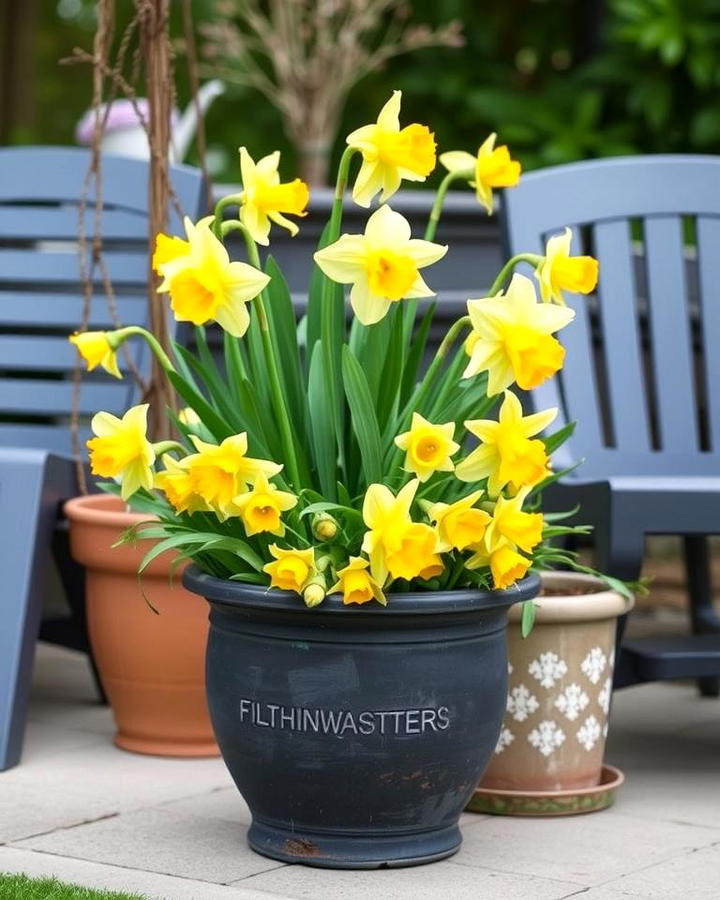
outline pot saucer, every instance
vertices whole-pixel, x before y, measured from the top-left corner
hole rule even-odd
[[[614,801],[616,790],[624,783],[624,774],[614,766],[603,765],[599,785],[588,788],[559,791],[523,791],[477,788],[465,809],[470,812],[499,815],[524,816],[558,816],[579,814],[597,811],[611,806]]]

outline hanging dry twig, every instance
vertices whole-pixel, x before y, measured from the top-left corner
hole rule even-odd
[[[298,150],[302,177],[312,185],[325,184],[331,147],[339,127],[342,110],[351,88],[367,74],[380,68],[393,57],[426,47],[436,46],[459,47],[463,42],[460,23],[455,21],[434,29],[429,26],[407,24],[408,3],[402,0],[217,0],[214,22],[199,26],[204,38],[201,51],[209,71],[226,81],[252,87],[261,92],[281,112],[287,135]]]

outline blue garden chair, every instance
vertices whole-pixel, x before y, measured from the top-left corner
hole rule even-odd
[[[646,534],[676,534],[684,537],[692,635],[658,639],[627,640],[624,644],[616,675],[617,686],[668,678],[695,677],[704,694],[717,695],[717,677],[720,673],[720,621],[713,610],[706,535],[720,533],[720,156],[645,156],[569,164],[527,174],[517,188],[504,192],[504,228],[508,252],[541,252],[546,238],[567,225],[573,227],[573,253],[590,253],[600,259],[600,279],[596,297],[568,296],[568,302],[576,311],[576,321],[559,335],[567,351],[563,374],[532,393],[531,403],[537,407],[559,406],[562,422],[577,420],[575,435],[555,456],[556,469],[583,464],[560,481],[549,498],[558,509],[582,505],[578,520],[594,524],[597,566],[605,572],[629,580],[640,576]]]
[[[59,569],[74,614],[68,619],[43,623],[42,637],[86,650],[81,572],[69,560],[66,537],[58,524],[62,501],[78,493],[76,462],[72,456],[71,417],[76,353],[66,338],[82,321],[83,303],[78,250],[78,207],[89,162],[88,151],[74,148],[21,147],[0,149],[0,529],[0,771],[17,763],[20,756],[35,647],[53,546],[59,553]],[[125,325],[147,322],[148,233],[147,198],[148,164],[138,160],[107,156],[103,160],[103,253],[116,294],[118,319]],[[119,415],[139,400],[133,379],[118,381],[102,372],[84,376],[78,397],[81,442],[87,437],[91,415],[101,408]],[[180,205],[192,218],[198,214],[204,193],[202,175],[190,167],[174,167],[170,176]],[[114,322],[97,273],[88,329],[113,328]],[[134,364],[146,375],[151,361],[142,343],[133,341]],[[92,194],[85,217],[92,245]],[[169,228],[175,233],[182,231],[179,216],[173,211]]]

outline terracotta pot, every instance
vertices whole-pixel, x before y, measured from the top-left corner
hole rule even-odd
[[[117,729],[115,744],[124,749],[140,753],[187,757],[219,755],[206,705],[204,664],[208,627],[207,607],[202,599],[182,588],[180,571],[169,577],[173,554],[165,554],[153,561],[139,581],[138,566],[151,544],[148,540],[111,549],[128,527],[147,520],[149,516],[126,512],[120,499],[103,493],[71,499],[64,506],[69,522],[72,556],[86,567],[86,598],[89,635],[100,676],[112,708]],[[142,593],[160,614],[152,613]]]
[[[519,605],[510,609],[508,636],[509,681],[506,713],[498,745],[480,784],[481,789],[505,791],[564,791],[594,787],[600,783],[613,676],[617,617],[630,609],[632,604],[593,576],[566,572],[542,574],[543,587],[537,601],[534,631],[524,640],[521,634]]]

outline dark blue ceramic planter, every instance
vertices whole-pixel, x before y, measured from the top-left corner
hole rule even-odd
[[[505,707],[507,678],[506,615],[509,605],[535,596],[540,580],[533,575],[506,592],[462,591],[390,595],[389,606],[342,607],[340,595],[328,598],[321,607],[308,611],[296,595],[214,578],[190,567],[183,578],[187,588],[206,597],[211,605],[207,666],[207,689],[211,718],[223,757],[254,818],[247,838],[254,851],[284,861],[339,868],[365,868],[412,865],[440,859],[457,851],[461,841],[458,820],[495,747]]]

